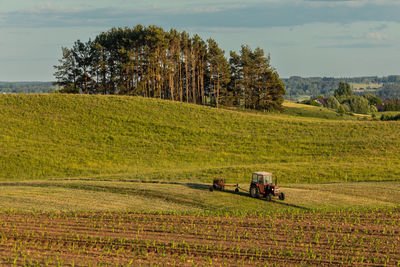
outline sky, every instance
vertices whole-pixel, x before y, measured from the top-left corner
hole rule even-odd
[[[62,56],[61,47],[71,47],[76,40],[86,41],[113,27],[133,27],[138,24],[162,26],[166,31],[172,28],[192,34],[198,33],[203,39],[214,38],[227,53],[231,50],[238,51],[243,43],[253,48],[259,47],[271,55],[271,64],[284,79],[291,76],[314,77],[318,76],[331,77],[384,76],[400,74],[400,0],[224,0],[100,0],[0,0],[0,81],[53,81],[54,66]]]

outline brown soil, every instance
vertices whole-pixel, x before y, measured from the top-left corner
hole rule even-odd
[[[369,212],[303,213],[276,214],[264,217],[252,216],[239,217],[227,216],[188,215],[120,213],[0,213],[0,264],[7,265],[90,265],[176,265],[180,266],[203,265],[307,265],[339,265],[362,264],[382,266],[400,264],[400,210]]]

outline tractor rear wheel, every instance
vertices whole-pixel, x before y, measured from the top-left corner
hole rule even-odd
[[[258,188],[256,186],[252,186],[250,189],[250,193],[251,197],[256,198],[260,198],[260,194]]]
[[[279,199],[282,200],[286,199],[285,198],[285,195],[282,191],[279,195]]]

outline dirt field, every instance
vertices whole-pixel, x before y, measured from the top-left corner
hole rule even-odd
[[[258,216],[228,216],[126,213],[84,213],[80,212],[48,213],[38,213],[6,212],[0,213],[0,264],[7,265],[95,265],[177,265],[181,266],[202,265],[273,265],[328,265],[363,264],[380,266],[387,265],[395,266],[400,264],[400,209],[387,209],[372,211],[319,213],[309,212],[298,212]]]

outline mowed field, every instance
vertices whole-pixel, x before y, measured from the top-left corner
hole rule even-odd
[[[258,266],[263,265],[350,265],[358,264],[400,266],[400,158],[400,123],[394,122],[370,121],[368,117],[342,117],[329,110],[288,103],[284,114],[225,110],[137,97],[62,95],[0,95],[0,265],[58,265],[65,266],[130,265],[134,266],[163,265],[179,266],[210,265]],[[246,191],[208,191],[213,178],[222,177],[230,183],[239,183],[240,187],[248,189],[252,171],[272,171],[286,196],[285,201],[250,198]]]
[[[154,182],[87,180],[47,180],[40,181],[0,182],[0,210],[6,211],[10,209],[27,212],[31,211],[62,212],[72,211],[76,212],[83,211],[88,212],[92,211],[101,212],[111,211],[116,212],[161,212],[220,214],[232,214],[236,215],[253,214],[264,214],[290,212],[300,212],[357,210],[391,208],[391,209],[399,207],[400,199],[400,182],[360,182],[317,184],[286,184],[280,186],[287,198],[283,201],[275,199],[270,203],[264,199],[254,199],[249,196],[248,191],[250,183],[238,185],[245,190],[238,193],[228,188],[223,192],[218,191],[210,192],[209,188],[212,183]]]

